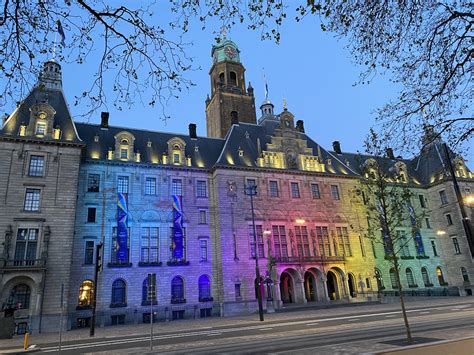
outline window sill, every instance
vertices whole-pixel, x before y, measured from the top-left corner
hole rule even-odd
[[[157,267],[162,265],[162,262],[139,262],[138,265],[140,267],[149,267],[153,266]]]
[[[202,298],[199,298],[199,302],[211,302],[213,301],[213,297],[206,297]]]
[[[85,310],[92,309],[92,305],[78,305],[76,308],[76,310]]]
[[[183,260],[181,261],[169,261],[167,262],[167,266],[188,266],[190,264],[189,261]]]
[[[180,299],[171,299],[170,303],[173,304],[182,304],[186,303],[186,299],[182,298],[184,299],[178,298]]]
[[[150,306],[152,302],[153,305],[157,305],[158,304],[157,300],[153,300],[153,302],[149,301],[142,301],[141,305],[144,306]]]
[[[132,263],[110,263],[110,261],[107,265],[107,267],[112,268],[125,268],[132,267]]]
[[[110,306],[110,308],[116,308],[127,307],[127,303],[111,303]]]

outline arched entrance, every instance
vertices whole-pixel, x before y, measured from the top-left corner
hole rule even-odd
[[[316,284],[314,275],[310,272],[306,271],[304,275],[304,281],[305,297],[307,301],[308,302],[312,302],[317,300],[316,297]]]
[[[354,274],[350,273],[348,275],[348,280],[349,292],[350,296],[354,298],[357,297],[357,291]]]
[[[281,274],[280,281],[280,289],[281,299],[283,303],[294,303],[295,301],[295,296],[293,279],[291,275],[287,272],[286,271]]]
[[[334,272],[332,271],[328,271],[327,276],[327,285],[328,293],[330,300],[335,300],[339,299],[337,282],[337,278]]]

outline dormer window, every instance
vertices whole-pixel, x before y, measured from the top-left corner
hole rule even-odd
[[[186,163],[185,152],[185,147],[186,143],[180,138],[179,137],[175,137],[168,141],[168,151],[166,152],[167,157],[169,157],[169,163],[175,165],[182,165]]]
[[[128,158],[128,148],[121,148],[120,151],[120,159],[122,159],[127,160]]]
[[[178,153],[174,153],[173,156],[173,164],[180,164],[180,154]]]
[[[46,123],[44,122],[38,122],[36,126],[36,129],[35,134],[38,136],[44,136],[46,132]]]

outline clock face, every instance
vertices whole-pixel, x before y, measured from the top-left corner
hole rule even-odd
[[[227,57],[229,57],[231,59],[235,58],[237,54],[237,51],[232,46],[229,46],[225,47],[224,51]]]

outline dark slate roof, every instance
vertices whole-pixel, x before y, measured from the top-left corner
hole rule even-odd
[[[246,123],[240,123],[237,125],[233,125],[226,137],[226,141],[223,149],[216,163],[217,166],[250,167],[258,167],[257,163],[258,153],[258,141],[260,141],[260,146],[261,150],[265,150],[266,144],[271,143],[271,137],[274,133],[275,129],[279,126],[279,121],[266,120],[259,125]],[[327,173],[337,175],[354,176],[358,175],[348,167],[336,156],[319,145],[304,133],[299,133],[301,139],[306,139],[308,148],[312,148],[312,154],[316,156],[320,153],[322,161],[326,164]],[[239,156],[239,147],[243,152],[243,156]],[[331,166],[327,164],[329,158],[331,162]]]
[[[42,103],[46,102],[53,107],[56,112],[54,119],[53,127],[59,126],[62,132],[59,142],[80,143],[81,141],[77,134],[76,128],[71,116],[67,103],[62,90],[41,88],[36,86],[29,94],[19,105],[15,111],[10,116],[3,127],[0,130],[0,136],[19,137],[19,131],[22,123],[28,125],[30,120],[30,107],[38,103]]]
[[[134,152],[140,151],[141,157],[141,161],[145,163],[150,163],[157,160],[161,161],[162,153],[168,151],[168,146],[167,142],[171,139],[177,137],[181,139],[186,143],[185,152],[186,157],[190,156],[192,161],[192,166],[200,168],[211,168],[214,164],[221,151],[225,141],[223,139],[215,138],[197,137],[197,139],[191,139],[188,135],[150,131],[138,129],[132,129],[125,127],[118,127],[110,126],[106,129],[102,129],[99,124],[81,123],[77,122],[76,125],[80,138],[86,143],[85,156],[88,159],[98,159],[103,160],[107,159],[107,153],[110,148],[115,149],[115,135],[123,131],[128,132],[134,136]],[[150,139],[152,146],[148,148],[147,144]],[[98,135],[99,141],[95,142],[94,137]]]

